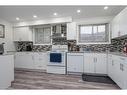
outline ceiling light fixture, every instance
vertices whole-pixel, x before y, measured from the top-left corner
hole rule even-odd
[[[104,10],[107,10],[108,8],[108,6],[106,6],[105,5]]]
[[[20,20],[20,18],[18,17],[16,17],[16,20]]]
[[[57,16],[59,14],[55,13],[53,15]]]
[[[37,15],[33,15],[33,18],[37,18]]]
[[[77,10],[77,13],[80,13],[81,11],[82,10]]]

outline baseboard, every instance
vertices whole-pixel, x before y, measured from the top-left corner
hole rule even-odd
[[[45,72],[46,74],[47,71],[43,69],[33,69],[21,68],[16,68],[13,70],[17,70],[18,72],[18,70],[27,71],[32,71],[41,72]]]

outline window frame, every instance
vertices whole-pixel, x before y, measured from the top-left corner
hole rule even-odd
[[[78,45],[89,44],[111,44],[111,36],[110,27],[110,23],[99,23],[95,24],[78,24],[77,27],[77,43]],[[79,42],[79,41],[80,37],[79,39],[80,35],[80,26],[93,26],[91,27],[98,25],[96,26],[101,25],[105,25],[108,24],[108,31],[109,29],[108,34],[108,41],[104,42]],[[92,29],[93,29],[93,28],[92,27]]]
[[[34,28],[32,29],[33,31],[33,45],[52,45],[52,41],[51,37],[52,33],[52,27],[50,26],[45,26],[41,25],[43,26],[38,25],[31,28]],[[39,44],[35,43],[35,28],[47,28],[45,27],[50,27],[51,32],[50,35],[50,43],[45,43]]]

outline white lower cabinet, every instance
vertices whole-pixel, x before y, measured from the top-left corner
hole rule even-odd
[[[84,53],[67,53],[67,72],[83,72],[84,56]]]
[[[34,64],[33,61],[34,63],[33,58],[33,54],[31,53],[23,52],[19,52],[15,54],[15,67],[18,68],[23,68],[34,69]]]
[[[113,55],[109,54],[108,60],[109,58],[108,65],[108,76],[122,89],[127,89],[127,76],[126,78],[127,70],[127,58],[126,57],[116,56],[118,55]]]
[[[95,73],[95,58],[94,54],[89,53],[85,53],[84,56],[84,73]]]
[[[44,69],[45,70],[46,69],[47,59],[47,53],[43,53],[31,52],[17,52],[15,55],[15,68],[19,68],[34,69]]]
[[[107,54],[99,53],[85,53],[84,56],[84,73],[88,73],[99,74],[107,74]]]
[[[96,57],[95,62],[95,72],[98,74],[107,74],[107,54],[95,54],[95,59]]]
[[[48,63],[47,58],[47,53],[34,53],[34,61],[35,69],[41,69],[45,70],[47,65],[47,61]]]
[[[114,68],[113,70],[114,66],[113,68],[114,64],[114,62],[111,54],[109,54],[108,57],[108,76],[110,76],[110,78],[115,79],[113,78],[113,74],[114,70],[113,72]]]
[[[12,55],[0,55],[0,89],[4,89],[9,87],[10,85],[11,87],[11,82],[14,81],[14,56]]]

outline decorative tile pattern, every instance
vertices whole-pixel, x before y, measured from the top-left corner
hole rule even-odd
[[[116,52],[122,52],[124,45],[125,42],[127,42],[127,37],[125,38],[121,38],[113,39],[111,40],[111,44],[95,44],[91,45],[93,44],[89,45],[76,45],[76,40],[67,40],[65,39],[57,41],[54,42],[53,45],[68,45],[68,50],[71,51],[75,51],[78,49],[76,48],[81,48],[85,51],[92,51],[103,52],[107,51]],[[16,42],[15,44],[17,52],[18,51],[26,51],[26,47],[27,45],[31,45],[32,47],[32,51],[50,51],[52,47],[52,45],[33,45],[33,42]]]
[[[15,42],[16,51],[19,51],[17,52],[22,51],[26,51],[26,47],[27,45],[31,45],[32,49],[32,51],[41,51],[39,52],[44,51],[50,51],[52,47],[51,45],[33,45],[33,42],[24,42],[20,41],[22,42]]]
[[[112,45],[108,44],[96,44],[94,45],[82,45],[79,47],[83,48],[84,51],[90,51],[103,52],[110,51],[110,46]]]
[[[39,52],[44,51],[50,51],[52,47],[51,45],[33,45],[33,51],[41,51]]]
[[[123,48],[126,41],[127,43],[127,37],[125,38],[112,39],[111,42],[113,47],[112,48],[111,47],[112,51],[122,52],[123,50]]]
[[[20,41],[16,42],[15,43],[16,51],[26,51],[26,46],[29,45],[32,47],[33,46],[33,42]]]

